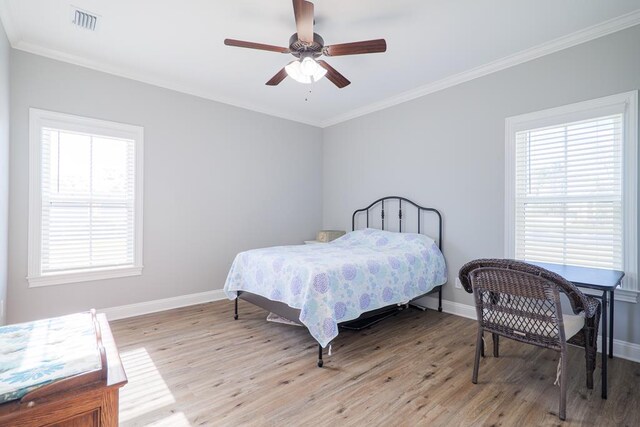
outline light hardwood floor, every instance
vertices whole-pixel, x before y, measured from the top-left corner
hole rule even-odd
[[[325,356],[325,368],[316,368],[317,346],[306,330],[300,327],[267,323],[265,311],[240,301],[240,320],[233,321],[231,301],[221,301],[112,322],[112,328],[130,381],[121,391],[120,418],[122,425],[196,426],[201,425],[287,425],[291,426],[402,425],[640,425],[640,364],[614,358],[609,365],[609,400],[600,399],[600,369],[596,369],[594,390],[585,389],[584,351],[570,347],[567,422],[561,423],[557,417],[559,388],[554,385],[558,353],[502,339],[499,359],[488,355],[481,363],[478,386],[470,383],[476,328],[475,321],[433,311],[408,310],[365,331],[341,333],[334,343],[332,356]]]

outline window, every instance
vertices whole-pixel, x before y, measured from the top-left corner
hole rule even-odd
[[[637,276],[637,91],[510,118],[506,122],[506,257],[532,261],[547,262],[626,271],[622,289],[638,290]]]
[[[142,274],[142,189],[143,129],[139,127],[34,109],[30,109],[30,183],[28,279],[30,286],[42,286],[128,276]]]

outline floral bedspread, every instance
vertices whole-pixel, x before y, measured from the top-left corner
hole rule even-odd
[[[55,318],[0,327],[0,403],[19,399],[35,388],[60,379],[101,368],[101,362],[96,343],[96,339],[91,314],[87,312]]]
[[[338,323],[358,318],[362,313],[394,304],[405,303],[447,282],[447,273],[444,257],[433,240],[425,235],[409,233],[397,233],[372,229],[351,232],[329,243],[321,244],[273,247],[246,251],[237,255],[228,274],[224,289],[229,299],[235,299],[238,291],[247,291],[301,310],[299,319],[309,330],[312,336],[324,347],[338,335]]]

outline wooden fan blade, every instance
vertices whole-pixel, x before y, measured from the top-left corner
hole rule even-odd
[[[326,77],[339,88],[343,88],[349,85],[350,81],[347,79],[330,65],[326,62],[322,60],[317,60],[318,64],[322,66],[323,68],[327,70]]]
[[[225,39],[224,44],[228,46],[240,47],[245,48],[261,50],[270,51],[281,53],[290,53],[288,48],[270,45],[258,43],[244,41],[231,39]]]
[[[285,68],[282,68],[279,72],[272,77],[266,84],[267,85],[271,86],[275,86],[282,82],[287,76],[287,74]]]
[[[377,39],[375,40],[371,40],[358,42],[354,42],[327,46],[323,49],[323,54],[327,56],[332,56],[353,55],[357,54],[380,53],[386,51],[386,41],[383,39]]]
[[[314,6],[311,2],[303,0],[293,0],[294,13],[298,38],[299,41],[310,44],[314,42]]]

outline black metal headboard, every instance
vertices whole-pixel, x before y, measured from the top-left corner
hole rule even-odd
[[[402,232],[402,225],[403,215],[402,206],[404,202],[411,206],[416,207],[418,212],[417,219],[417,232],[420,233],[421,227],[421,213],[422,211],[435,213],[438,218],[438,246],[442,251],[442,217],[439,211],[434,208],[423,207],[408,199],[398,196],[386,196],[375,201],[365,208],[357,209],[352,216],[352,231],[355,231],[355,223],[356,215],[360,213],[366,212],[366,223],[368,228],[369,226],[370,209],[381,203],[381,229],[385,230],[385,201],[392,200],[398,200],[398,216],[399,232]]]

